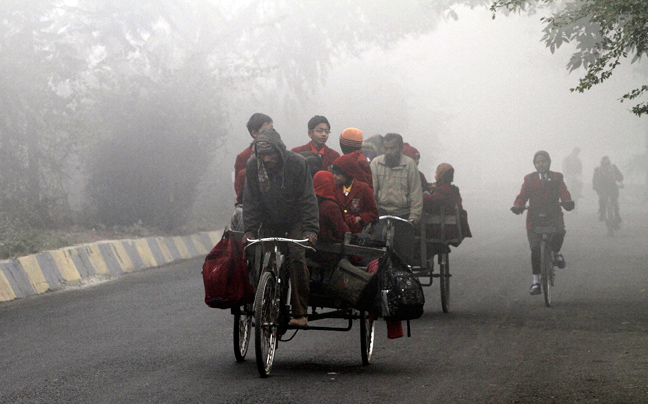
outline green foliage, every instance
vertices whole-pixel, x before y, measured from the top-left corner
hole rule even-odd
[[[40,232],[31,225],[15,217],[11,217],[4,212],[0,212],[0,259],[6,259],[18,256],[26,255],[38,252],[42,244]]]
[[[648,51],[648,2],[644,0],[580,0],[576,1],[566,1],[550,16],[541,19],[545,24],[543,40],[552,53],[564,43],[576,43],[576,49],[567,65],[568,71],[573,71],[582,67],[586,69],[585,75],[579,79],[579,84],[570,91],[583,92],[607,80],[612,74],[614,69],[625,59],[632,56],[631,64],[637,61]],[[490,8],[494,12],[501,9],[514,12],[535,12],[541,6],[547,6],[557,2],[553,0],[496,0]],[[645,95],[648,87],[644,85],[627,93],[621,97],[620,101],[633,100]],[[648,112],[648,101],[637,103],[632,109],[633,113],[640,116]]]

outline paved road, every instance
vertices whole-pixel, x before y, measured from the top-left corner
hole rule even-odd
[[[648,215],[626,208],[624,229],[614,238],[605,237],[602,225],[597,222],[592,201],[567,218],[568,233],[564,250],[569,267],[558,274],[554,307],[545,308],[541,296],[529,296],[530,277],[529,258],[523,221],[506,210],[511,201],[479,201],[492,208],[480,211],[476,200],[464,194],[475,236],[451,253],[452,283],[451,314],[441,313],[438,285],[426,288],[426,313],[412,324],[412,337],[388,341],[384,322],[378,323],[376,346],[371,366],[361,367],[359,329],[348,332],[300,332],[293,341],[280,345],[271,378],[259,379],[253,360],[253,347],[245,364],[233,360],[231,314],[204,306],[200,272],[201,262],[196,260],[134,274],[84,289],[66,291],[0,304],[0,403],[138,402],[167,403],[370,403],[374,402],[395,403],[648,403],[648,248]]]

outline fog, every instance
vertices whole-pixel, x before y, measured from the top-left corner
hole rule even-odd
[[[575,48],[568,43],[552,54],[542,41],[541,15],[491,15],[488,0],[396,3],[388,0],[289,3],[259,0],[154,0],[138,3],[67,0],[60,2],[1,4],[0,81],[0,206],[12,228],[82,225],[129,226],[134,224],[169,229],[212,227],[228,220],[234,200],[233,175],[234,157],[252,141],[245,126],[253,112],[268,113],[289,149],[308,143],[307,122],[313,115],[325,115],[333,129],[328,145],[339,151],[339,135],[346,127],[358,127],[368,137],[395,131],[421,152],[420,169],[430,181],[439,162],[455,165],[455,181],[465,195],[470,192],[512,194],[526,173],[533,171],[532,155],[542,149],[552,154],[554,170],[562,171],[562,162],[575,146],[581,147],[585,184],[603,155],[607,155],[627,174],[625,185],[646,183],[648,121],[629,112],[635,102],[619,103],[620,97],[646,83],[648,64],[623,60],[610,79],[582,94],[569,92],[586,72],[582,69],[569,73],[565,68]]]
[[[327,145],[339,151],[338,136],[345,127],[358,127],[368,136],[395,131],[422,153],[420,169],[431,179],[436,165],[442,162],[452,163],[456,168],[455,182],[461,187],[480,188],[503,182],[521,183],[523,175],[534,170],[531,160],[536,150],[547,150],[552,157],[552,170],[561,171],[563,159],[577,146],[581,147],[585,184],[590,181],[593,169],[606,154],[622,169],[632,155],[644,153],[648,131],[648,122],[630,113],[631,104],[618,102],[621,95],[645,82],[645,64],[630,64],[628,60],[615,71],[612,78],[584,93],[573,93],[568,90],[576,86],[584,70],[569,73],[565,68],[574,48],[567,44],[552,54],[541,41],[543,27],[539,16],[499,15],[494,19],[486,8],[457,8],[458,20],[441,21],[435,30],[419,38],[407,38],[388,50],[373,49],[359,55],[335,61],[329,76],[318,92],[312,94],[310,103],[287,114],[272,100],[264,100],[237,114],[238,128],[231,152],[239,152],[250,140],[244,128],[247,117],[257,111],[269,113],[289,148],[308,142],[306,123],[315,114],[327,116],[333,129]],[[633,180],[643,182],[640,176]]]

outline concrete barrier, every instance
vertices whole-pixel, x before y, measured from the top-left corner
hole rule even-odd
[[[220,239],[222,233],[217,231],[178,237],[154,237],[142,239],[132,239],[101,241],[44,252],[11,260],[0,261],[0,303],[52,291],[59,290],[71,285],[79,285],[85,280],[95,277],[114,277],[122,274],[165,265],[180,260],[205,256]]]

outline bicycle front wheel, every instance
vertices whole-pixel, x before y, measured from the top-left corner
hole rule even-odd
[[[261,377],[266,377],[270,375],[277,344],[278,324],[279,317],[278,292],[274,273],[268,271],[263,273],[259,282],[255,299],[255,348],[257,369]]]
[[[252,309],[251,304],[247,304],[247,305],[240,307],[234,315],[233,339],[234,343],[234,352],[237,362],[243,362],[248,350],[252,329],[252,320],[253,316],[251,311]]]
[[[440,279],[440,285],[441,297],[442,309],[444,313],[448,313],[450,304],[450,282],[449,261],[449,254],[445,252],[439,255]]]
[[[544,239],[541,244],[541,276],[542,288],[544,296],[545,305],[548,307],[551,305],[551,287],[553,283],[552,278],[551,280],[552,274],[553,266],[551,250],[547,245],[546,241]]]

